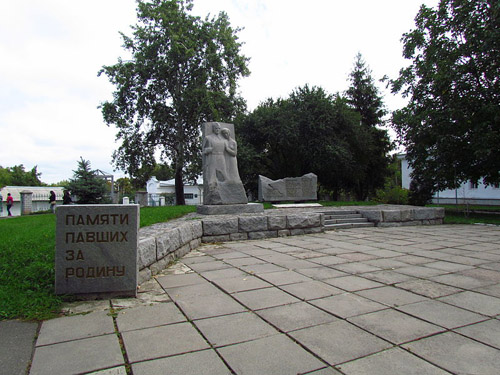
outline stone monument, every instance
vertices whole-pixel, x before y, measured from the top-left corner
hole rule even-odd
[[[214,214],[248,212],[261,212],[264,208],[259,204],[248,204],[248,200],[242,183],[239,175],[237,163],[237,143],[235,140],[234,125],[225,123],[214,122],[202,123],[202,157],[204,190],[203,205],[198,206],[197,213],[208,214]]]
[[[69,205],[57,207],[56,216],[55,294],[101,294],[121,296],[135,296],[137,287],[138,263],[137,247],[138,243],[139,211],[139,205]]]
[[[258,195],[259,201],[273,202],[286,201],[296,201],[317,200],[317,176],[311,172],[300,177],[289,177],[277,180],[272,180],[266,177],[260,175],[258,182]]]

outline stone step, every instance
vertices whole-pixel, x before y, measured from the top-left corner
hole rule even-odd
[[[347,215],[358,214],[357,211],[353,210],[337,210],[331,209],[333,210],[325,210],[320,212],[326,215]]]
[[[357,228],[370,227],[374,227],[375,225],[374,223],[370,222],[366,222],[360,223],[362,222],[358,223],[349,223],[333,224],[325,225],[324,229],[327,230],[346,229]]]
[[[325,225],[333,224],[352,223],[361,223],[368,222],[368,220],[367,219],[360,216],[361,217],[340,217],[329,219],[325,219]]]
[[[325,220],[336,219],[353,219],[360,218],[364,217],[360,214],[354,213],[356,214],[341,214],[343,215],[338,214],[334,215],[326,214],[324,215],[325,219]]]

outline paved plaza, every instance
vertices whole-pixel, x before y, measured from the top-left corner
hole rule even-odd
[[[138,298],[110,300],[68,306],[68,311],[75,313],[89,312],[42,322],[36,342],[30,374],[97,374],[101,375],[192,374],[309,374],[313,375],[360,374],[499,374],[500,367],[500,227],[479,225],[438,225],[429,226],[353,229],[301,236],[205,245],[190,253],[161,274],[141,286]]]

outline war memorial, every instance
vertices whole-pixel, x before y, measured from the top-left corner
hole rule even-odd
[[[100,299],[66,304],[63,317],[45,321],[23,341],[20,337],[1,346],[4,352],[15,350],[21,355],[24,341],[29,349],[34,341],[34,354],[27,353],[31,374],[202,374],[306,374],[317,375],[360,374],[497,374],[500,357],[499,328],[500,300],[499,288],[500,234],[498,227],[466,225],[442,225],[443,209],[386,205],[349,208],[302,207],[261,210],[249,204],[235,169],[237,148],[230,125],[209,123],[204,144],[204,178],[208,208],[173,221],[137,229],[138,206],[104,207],[76,207],[58,212],[56,289],[62,293],[89,294]],[[261,183],[276,191],[288,181],[270,181],[264,178]],[[290,183],[297,190],[299,178]]]

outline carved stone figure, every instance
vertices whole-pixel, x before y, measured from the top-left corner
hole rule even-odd
[[[203,124],[203,144],[202,148],[203,158],[204,200],[205,205],[244,204],[248,203],[248,201],[238,172],[236,154],[237,156],[237,143],[231,135],[235,133],[233,124],[222,124],[215,122]]]

